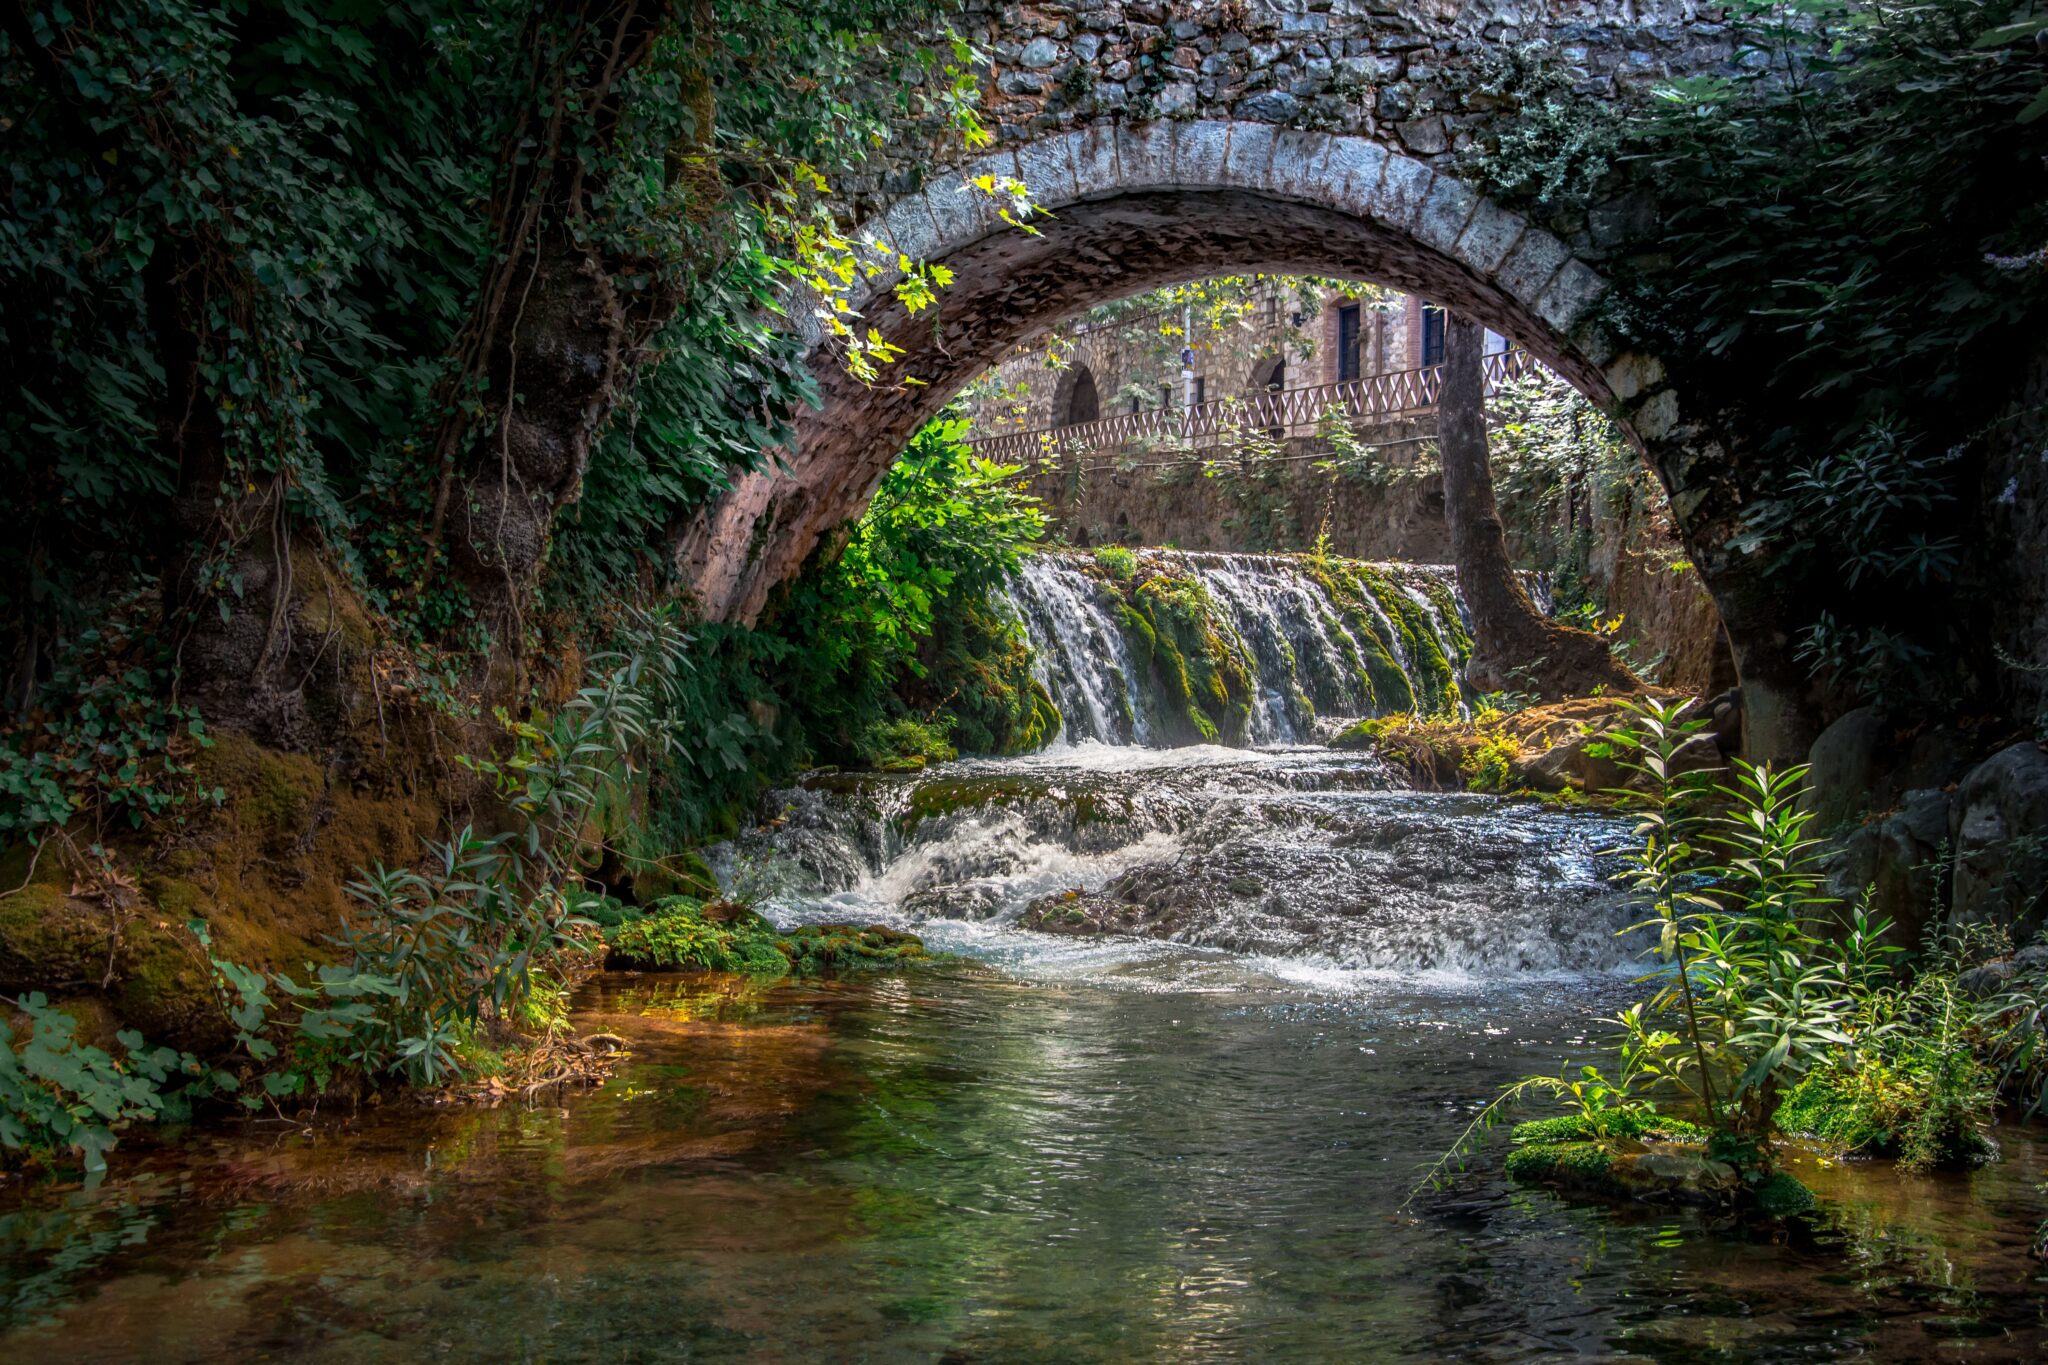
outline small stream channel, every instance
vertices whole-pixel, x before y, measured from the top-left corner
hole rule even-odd
[[[2028,1247],[2047,1206],[2048,1149],[2032,1131],[2001,1130],[2003,1160],[1969,1173],[1902,1179],[1884,1163],[1795,1162],[1824,1208],[1787,1228],[1725,1225],[1699,1213],[1576,1207],[1502,1181],[1492,1148],[1446,1190],[1409,1199],[1420,1175],[1502,1083],[1595,1056],[1638,960],[1602,854],[1627,833],[1615,818],[1496,798],[1403,791],[1373,759],[1307,745],[1162,750],[1070,738],[1050,753],[899,776],[821,774],[764,802],[762,825],[714,860],[779,922],[879,921],[913,929],[950,956],[909,970],[818,982],[603,973],[576,996],[577,1027],[624,1034],[634,1052],[607,1085],[528,1107],[433,1109],[407,1103],[287,1128],[250,1122],[124,1152],[102,1188],[33,1190],[0,1207],[0,1361],[1019,1361],[2038,1360],[2048,1353],[2048,1275]],[[1156,908],[1156,937],[1064,936],[1018,927],[1040,898],[1114,885]]]

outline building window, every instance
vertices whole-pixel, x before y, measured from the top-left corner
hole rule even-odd
[[[1337,378],[1340,383],[1360,379],[1360,334],[1361,308],[1355,303],[1340,306],[1337,312]]]
[[[1195,376],[1192,381],[1192,401],[1194,405],[1200,405],[1206,401],[1206,376]]]
[[[1440,307],[1424,304],[1421,325],[1421,367],[1428,368],[1442,364],[1444,360],[1446,312]]]
[[[1159,408],[1163,410],[1170,408],[1174,405],[1174,401],[1171,386],[1167,385],[1159,385]]]

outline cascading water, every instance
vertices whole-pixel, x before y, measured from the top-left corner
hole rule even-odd
[[[1134,555],[1138,575],[1192,579],[1214,608],[1214,626],[1222,647],[1242,662],[1254,688],[1241,741],[1254,745],[1297,744],[1314,738],[1319,720],[1368,717],[1410,708],[1426,695],[1457,705],[1454,682],[1469,652],[1469,637],[1451,568],[1400,564],[1353,565],[1346,572],[1370,576],[1372,589],[1338,601],[1327,579],[1293,556],[1146,551]],[[1062,712],[1062,741],[1145,745],[1171,742],[1160,718],[1165,709],[1141,622],[1134,621],[1126,584],[1119,584],[1083,552],[1047,552],[1030,557],[1011,581],[1003,598],[1030,638],[1038,676]],[[1408,680],[1400,697],[1381,696],[1369,663],[1377,655]]]
[[[1143,689],[1132,685],[1135,677],[1120,601],[1105,583],[1059,554],[1039,554],[1026,559],[1004,595],[1013,615],[1022,622],[1032,645],[1035,671],[1062,714],[1064,739],[1146,744],[1150,738]]]
[[[1127,939],[1062,938],[1017,927],[1030,911],[1081,896],[1129,910],[1145,938],[1180,945],[1178,963],[1214,972],[1216,951],[1257,975],[1318,984],[1425,975],[1449,984],[1615,971],[1637,947],[1615,936],[1630,920],[1627,904],[1603,879],[1602,852],[1622,837],[1621,822],[1493,798],[1408,792],[1372,757],[1302,747],[1267,753],[1201,745],[1171,751],[1087,743],[1025,759],[964,761],[923,775],[825,775],[775,796],[776,821],[718,851],[723,875],[768,867],[766,910],[780,922],[885,922],[921,933],[931,945],[1000,961],[1031,974],[1100,969],[1105,960],[1149,960],[1172,950]]]
[[[1462,980],[1612,970],[1627,961],[1625,905],[1598,873],[1598,852],[1622,834],[1615,822],[1490,798],[1405,792],[1375,757],[1307,746],[1334,719],[1456,707],[1470,639],[1450,568],[1275,556],[1144,550],[1127,558],[1052,551],[1027,558],[1003,596],[1031,640],[1037,676],[1064,716],[1059,743],[1031,758],[967,760],[913,775],[822,774],[773,797],[771,823],[719,852],[729,878],[769,868],[767,907],[780,921],[890,921],[947,946],[1030,970],[1156,955],[1219,954],[1284,978],[1431,973]],[[1236,746],[1187,742],[1190,675],[1203,669],[1212,725]]]

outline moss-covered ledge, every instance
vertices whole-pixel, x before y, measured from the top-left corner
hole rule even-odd
[[[1615,1115],[1598,1132],[1591,1121],[1578,1115],[1521,1123],[1512,1132],[1513,1147],[1504,1164],[1505,1173],[1516,1183],[1547,1186],[1566,1196],[1734,1211],[1754,1211],[1770,1217],[1786,1217],[1812,1208],[1816,1198],[1797,1178],[1754,1161],[1752,1152],[1732,1150],[1694,1125],[1648,1113]]]

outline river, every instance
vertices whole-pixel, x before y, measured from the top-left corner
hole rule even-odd
[[[822,775],[769,799],[759,828],[718,860],[779,921],[877,920],[912,927],[950,956],[923,967],[822,982],[599,974],[576,996],[576,1027],[624,1034],[633,1055],[602,1089],[494,1109],[392,1106],[286,1126],[250,1122],[122,1151],[102,1188],[31,1191],[0,1212],[0,1360],[1065,1361],[2040,1360],[2045,1269],[2029,1256],[2048,1150],[2030,1133],[2002,1129],[2003,1160],[1970,1173],[1900,1179],[1883,1163],[1795,1162],[1824,1209],[1784,1229],[1724,1225],[1698,1213],[1573,1206],[1500,1179],[1496,1146],[1440,1190],[1416,1181],[1501,1083],[1594,1055],[1636,963],[1600,853],[1626,831],[1615,819],[1520,801],[1400,791],[1371,760],[1316,748],[1152,750],[1082,743],[1031,759],[965,762],[919,777]],[[1014,921],[1037,898],[1108,883],[1146,897],[1173,940],[1033,933]]]

